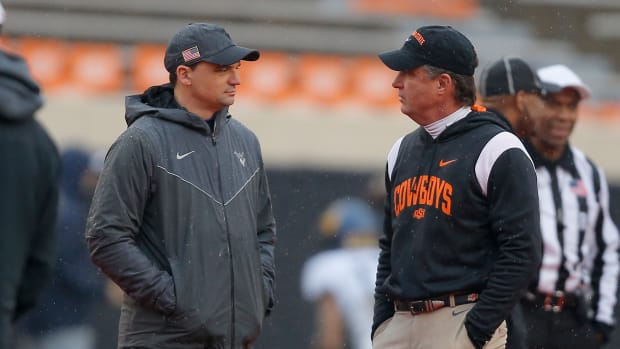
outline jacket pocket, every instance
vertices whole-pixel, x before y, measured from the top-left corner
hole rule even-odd
[[[199,312],[195,304],[191,298],[191,285],[188,285],[183,276],[185,275],[178,262],[178,261],[169,258],[175,292],[176,304],[175,310],[167,317],[167,322],[172,328],[183,329],[190,331],[197,329],[202,325],[202,320],[200,319]]]

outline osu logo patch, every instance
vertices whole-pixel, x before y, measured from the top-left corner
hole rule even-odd
[[[417,219],[421,219],[424,218],[425,214],[425,209],[423,208],[419,208],[415,210],[413,214],[413,218]]]

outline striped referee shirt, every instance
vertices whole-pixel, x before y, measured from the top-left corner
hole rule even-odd
[[[613,326],[620,265],[618,252],[619,242],[619,232],[609,214],[609,197],[608,186],[602,170],[597,166],[581,151],[569,145],[560,159],[552,162],[543,158],[530,144],[526,144],[536,167],[539,194],[541,231],[544,249],[542,263],[537,280],[537,291],[549,294],[559,289],[567,293],[584,292],[589,297],[592,319]]]

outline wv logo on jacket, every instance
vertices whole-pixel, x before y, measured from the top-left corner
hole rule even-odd
[[[394,212],[397,217],[401,214],[403,210],[410,207],[423,205],[438,208],[446,215],[451,216],[451,210],[453,187],[450,183],[436,176],[428,175],[421,175],[406,179],[394,187],[392,195],[393,201]],[[415,212],[415,218],[420,219],[424,217],[425,210],[418,208]]]

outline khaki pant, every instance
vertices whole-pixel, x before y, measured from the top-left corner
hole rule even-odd
[[[433,312],[413,316],[409,311],[397,311],[392,318],[388,319],[377,328],[373,341],[372,349],[474,349],[474,345],[469,338],[464,324],[465,316],[475,304],[464,304],[453,308],[445,307]],[[505,348],[507,333],[506,323],[504,320],[500,325],[484,349],[501,349]]]

